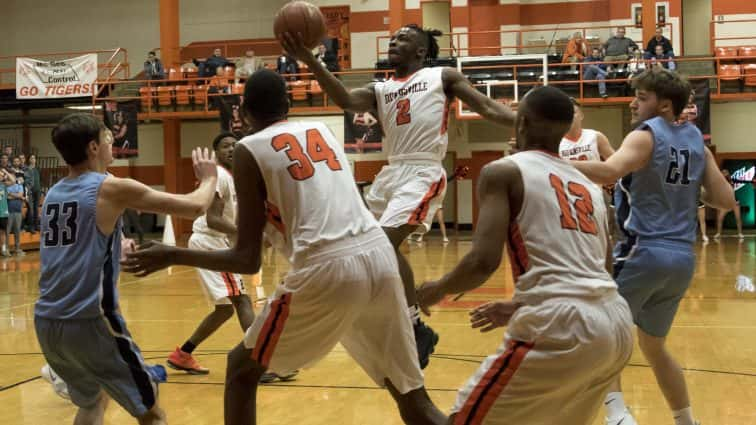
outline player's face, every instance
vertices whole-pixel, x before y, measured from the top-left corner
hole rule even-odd
[[[227,138],[222,139],[218,145],[218,149],[216,151],[216,157],[219,162],[224,166],[231,169],[233,162],[233,153],[236,143],[236,139],[229,137],[225,137]]]
[[[630,103],[631,117],[631,124],[636,125],[655,116],[660,115],[659,110],[660,103],[655,93],[640,89],[637,89],[635,99]]]
[[[410,62],[420,55],[420,46],[417,39],[418,36],[416,32],[409,28],[401,28],[390,38],[388,55],[389,63],[393,66]]]
[[[581,109],[576,105],[573,106],[574,110],[573,120],[572,127],[575,128],[581,128],[582,126],[582,122],[584,118],[584,116]]]

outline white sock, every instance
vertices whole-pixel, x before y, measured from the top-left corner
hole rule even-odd
[[[415,305],[409,306],[409,311],[411,320],[413,324],[414,325],[415,325],[419,324],[420,320],[420,309],[419,307],[416,303]]]
[[[626,407],[623,396],[622,392],[611,392],[607,394],[604,403],[606,407],[607,411],[607,417],[610,419],[615,419],[620,417],[624,414]]]
[[[675,423],[675,425],[695,425],[695,421],[694,421],[691,406],[683,409],[672,412]]]

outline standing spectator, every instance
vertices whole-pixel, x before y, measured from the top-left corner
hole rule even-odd
[[[20,242],[21,230],[22,212],[23,204],[25,200],[23,182],[23,178],[21,178],[20,182],[17,180],[7,188],[8,196],[8,222],[7,226],[8,240],[8,245],[10,245],[9,240],[11,232],[14,236],[15,249],[14,252],[17,256],[21,256],[25,255],[21,248]]]
[[[146,79],[153,80],[160,80],[165,79],[165,72],[164,67],[162,63],[154,51],[149,51],[147,59],[144,63],[144,70]]]
[[[571,63],[582,62],[589,53],[589,48],[583,37],[581,32],[575,32],[572,38],[568,43],[565,51],[563,55],[562,63]],[[573,65],[570,69],[574,70],[577,66]]]
[[[18,156],[18,157],[20,161],[20,165],[22,170],[25,170],[27,166],[27,161],[26,156],[24,153],[20,153]]]
[[[607,75],[606,66],[603,62],[599,48],[593,48],[591,56],[585,57],[585,63],[583,67],[583,80],[598,80],[599,93],[602,98],[606,98],[608,97],[605,80]]]
[[[292,75],[287,78],[292,81],[296,80],[298,78],[296,76],[290,74],[298,74],[299,70],[298,64],[296,60],[290,56],[284,51],[281,56],[277,59],[277,66],[276,68],[278,73],[286,78],[287,75]]]
[[[28,165],[25,171],[25,180],[27,188],[29,211],[27,215],[26,229],[32,233],[36,233],[38,227],[39,205],[41,190],[41,175],[39,170],[36,165],[36,155],[29,155]]]
[[[263,67],[263,61],[256,57],[255,56],[255,52],[252,50],[247,50],[245,53],[245,57],[236,63],[236,67],[235,74],[236,80],[234,81],[238,84],[241,79],[246,79],[250,76],[256,71]]]
[[[608,39],[603,45],[604,60],[608,62],[621,61],[626,61],[629,57],[628,52],[630,47],[638,48],[636,43],[629,38],[625,37],[626,32],[624,27],[619,27],[617,30],[616,35]],[[625,65],[624,63],[620,63],[616,64],[609,64],[609,71],[615,66],[619,69],[623,69]]]
[[[8,209],[8,196],[7,187],[13,184],[13,177],[4,169],[0,168],[0,237],[1,255],[5,257],[11,256],[10,255],[7,248],[7,238],[8,218],[9,214]]]
[[[17,183],[19,180],[24,178],[24,171],[21,165],[21,160],[19,156],[17,156],[13,158],[11,169],[12,174],[15,176]]]
[[[657,66],[673,71],[676,69],[676,64],[671,60],[672,56],[665,54],[662,45],[657,45],[655,49],[655,53],[650,60],[651,66]]]
[[[7,145],[6,147],[5,145],[3,152],[8,158],[9,159],[13,157],[13,150],[14,150],[13,146]]]
[[[336,55],[332,52],[328,51],[324,43],[320,43],[318,46],[318,52],[315,56],[316,59],[321,62],[328,71],[332,72],[336,72],[340,71],[340,69]]]
[[[10,172],[11,170],[11,165],[9,162],[9,156],[4,153],[0,155],[0,169],[2,169]]]
[[[660,45],[663,49],[663,54],[668,55],[674,58],[673,48],[670,40],[663,36],[663,28],[658,26],[655,32],[655,36],[650,39],[647,44],[645,53],[645,57],[648,59],[656,55],[656,47]]]
[[[222,50],[219,48],[215,48],[212,56],[206,59],[205,62],[199,64],[199,77],[212,77],[217,74],[217,70],[220,66],[222,68],[226,66],[229,62],[226,58],[222,56]]]

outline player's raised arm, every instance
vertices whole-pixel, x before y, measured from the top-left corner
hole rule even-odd
[[[376,109],[376,103],[375,92],[372,84],[357,89],[349,90],[332,74],[324,67],[322,63],[315,58],[310,49],[305,47],[300,34],[283,33],[280,41],[286,51],[293,57],[305,63],[318,81],[322,88],[333,101],[340,107],[345,110],[358,113],[372,111]]]
[[[467,79],[463,74],[458,71],[451,68],[444,68],[442,76],[445,90],[449,98],[458,98],[470,107],[470,109],[479,114],[486,119],[501,125],[511,125],[515,123],[516,114],[510,107],[495,101],[479,92]]]
[[[510,197],[521,198],[523,189],[521,175],[516,165],[508,161],[500,161],[486,165],[482,170],[478,193],[480,208],[471,251],[461,260],[453,270],[435,282],[427,282],[418,289],[418,301],[427,314],[429,307],[441,301],[445,295],[464,292],[479,287],[498,269],[508,236],[511,212]]]
[[[703,188],[701,200],[706,204],[717,209],[728,211],[738,208],[734,195],[733,187],[729,184],[722,173],[719,169],[710,150],[705,147],[706,163],[706,167],[704,172],[702,188]]]
[[[245,274],[255,274],[260,270],[262,240],[265,223],[265,184],[256,160],[247,148],[238,144],[234,152],[234,182],[237,189],[237,208],[242,214],[237,215],[238,236],[234,247],[226,250],[209,251],[170,247],[160,244],[148,244],[144,249],[128,254],[128,259],[123,263],[125,271],[134,273],[138,276],[145,276],[171,265],[184,265],[213,270]]]
[[[615,183],[620,178],[628,174],[640,169],[648,163],[652,156],[654,143],[652,134],[648,131],[637,130],[630,133],[624,140],[620,148],[605,161],[574,161],[573,165],[595,183],[603,185]]]

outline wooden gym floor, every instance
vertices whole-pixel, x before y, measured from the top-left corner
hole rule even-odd
[[[756,294],[734,290],[739,273],[753,278],[756,267],[756,239],[750,237],[741,243],[732,238],[697,246],[698,266],[694,281],[681,307],[669,339],[669,345],[685,369],[695,413],[705,425],[754,425],[756,419]],[[56,396],[38,374],[44,362],[33,329],[33,304],[37,296],[38,254],[32,253],[25,258],[0,259],[0,382],[0,425],[71,424],[76,411],[72,404]],[[258,392],[259,424],[337,424],[386,425],[402,423],[388,393],[376,387],[339,346],[319,364],[302,372],[294,382],[263,386]],[[121,306],[132,333],[148,360],[162,364],[169,352],[186,339],[209,309],[203,295],[194,269],[179,267],[141,280],[125,274],[121,278]],[[456,391],[478,366],[481,358],[493,352],[501,339],[502,332],[481,334],[468,328],[467,313],[470,308],[488,300],[510,297],[513,289],[509,267],[505,264],[485,286],[455,302],[450,301],[438,307],[428,321],[442,336],[426,373],[426,386],[437,405],[446,412],[454,402]],[[235,318],[197,349],[197,358],[212,371],[208,376],[192,376],[169,369],[169,382],[160,386],[160,400],[172,424],[221,424],[225,354],[243,336]],[[625,397],[641,425],[672,424],[672,419],[645,360],[637,348],[623,375]],[[423,244],[406,247],[418,282],[438,277],[456,263],[470,248],[469,236],[460,236],[443,248],[438,238],[431,237]],[[288,268],[281,257],[265,259],[263,283],[267,294]],[[110,424],[135,424],[123,409],[111,402],[105,421]],[[598,414],[595,425],[603,424],[603,411]],[[561,424],[556,414],[553,424]]]

